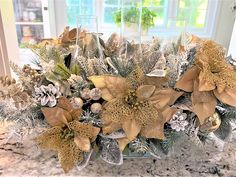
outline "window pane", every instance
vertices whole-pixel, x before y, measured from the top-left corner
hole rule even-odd
[[[206,10],[197,10],[199,11],[195,11],[193,14],[192,12],[192,16],[190,21],[190,25],[198,28],[202,28],[206,25],[205,24]]]
[[[206,15],[206,11],[208,4],[208,0],[179,0],[179,4],[177,17],[176,21],[183,21],[181,22],[176,22],[176,26],[179,27],[183,27],[184,24],[197,28],[203,28],[205,25]],[[185,23],[183,22],[184,20],[185,22]]]
[[[67,11],[68,25],[71,26],[76,26],[77,21],[77,17],[80,15],[94,15],[94,7],[93,5],[94,1],[92,0],[66,0],[67,7]],[[81,25],[83,25],[82,23]]]
[[[104,12],[104,23],[114,23],[113,16],[114,12],[119,9],[116,7],[105,7]]]
[[[159,26],[164,25],[164,21],[165,9],[163,8],[153,8],[152,11],[154,11],[156,14],[157,15],[154,19],[154,21],[155,25]]]
[[[152,0],[152,6],[164,6],[165,4],[166,2],[167,4],[167,0]]]
[[[118,5],[118,2],[120,1],[116,0],[105,0],[105,4],[110,5]]]
[[[142,2],[144,7],[145,6],[150,7],[151,3],[152,0],[143,0]]]

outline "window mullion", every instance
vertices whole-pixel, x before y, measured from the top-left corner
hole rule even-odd
[[[98,0],[100,1],[95,0],[95,16],[97,17],[98,29],[102,29],[103,22],[104,20],[103,21],[104,16],[103,18],[104,14],[103,16],[104,6],[104,0]]]
[[[168,8],[167,23],[168,25],[169,23],[169,27],[166,28],[174,28],[176,27],[176,23],[175,22],[177,17],[178,7],[178,0],[169,0],[168,3],[169,1]]]

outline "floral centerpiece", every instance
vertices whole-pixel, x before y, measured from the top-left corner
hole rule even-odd
[[[230,122],[236,118],[236,72],[230,58],[226,58],[224,50],[220,45],[210,40],[204,40],[192,35],[184,34],[175,42],[166,42],[156,38],[148,44],[136,44],[114,34],[105,42],[95,34],[81,29],[69,29],[68,26],[58,39],[44,40],[35,45],[27,45],[30,49],[38,55],[38,59],[34,62],[36,66],[26,65],[22,68],[11,62],[11,67],[18,77],[17,81],[6,76],[0,78],[0,114],[3,119],[14,123],[10,125],[9,133],[13,130],[25,138],[34,132],[31,141],[40,148],[52,150],[58,154],[58,158],[64,171],[68,172],[76,166],[81,168],[85,166],[90,159],[99,157],[111,164],[121,165],[125,156],[151,156],[158,157],[162,153],[168,153],[175,141],[186,134],[197,145],[206,141],[209,135],[213,133],[225,141],[231,132]],[[26,133],[26,127],[32,131]]]

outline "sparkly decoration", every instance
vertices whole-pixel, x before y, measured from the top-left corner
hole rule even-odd
[[[16,83],[16,80],[14,79],[12,79],[7,76],[1,76],[0,79],[0,99],[4,99],[4,100],[8,99],[12,99],[14,101],[15,107],[19,109],[23,109],[27,107],[31,102],[31,100],[29,97],[28,93],[25,92],[20,83]]]
[[[82,82],[83,80],[84,79],[80,76],[73,74],[72,73],[69,79],[67,79],[67,80],[71,86],[75,87],[77,84],[78,83]]]
[[[38,73],[35,69],[33,69],[28,65],[24,65],[24,68],[23,66],[22,71],[28,76],[30,76],[33,82],[37,82],[41,81],[41,75],[39,74]]]
[[[90,99],[90,89],[88,88],[84,88],[80,93],[81,98],[85,99],[86,100]]]
[[[99,100],[101,97],[101,90],[97,88],[93,88],[90,92],[90,98],[93,100]]]
[[[218,129],[221,123],[221,120],[219,115],[216,111],[212,116],[205,120],[204,125],[203,123],[200,127],[200,131],[207,132],[212,132]]]
[[[41,62],[41,65],[43,69],[42,71],[45,73],[53,71],[55,67],[55,64],[54,60],[50,60],[49,62]]]
[[[71,98],[71,103],[73,107],[73,108],[78,109],[78,108],[82,108],[82,107],[84,103],[82,99],[78,97],[75,97]]]
[[[117,165],[121,165],[123,162],[123,157],[122,153],[119,148],[119,146],[116,140],[109,138],[103,137],[99,137],[99,144],[100,150],[99,148],[100,154],[100,158],[106,162],[110,164]]]
[[[35,87],[35,98],[42,106],[46,106],[46,105],[50,107],[51,107],[55,106],[57,102],[57,97],[58,99],[61,95],[61,94],[58,87],[57,86],[53,86],[52,84],[47,85],[49,86],[42,85],[39,87]]]
[[[92,113],[96,114],[100,113],[102,109],[102,105],[99,103],[93,103],[90,108]]]
[[[173,115],[173,116],[169,122],[169,125],[170,123],[172,129],[176,130],[178,132],[180,131],[184,131],[186,126],[188,125],[188,121],[186,120],[187,116],[187,114],[185,113],[177,112],[177,113]]]

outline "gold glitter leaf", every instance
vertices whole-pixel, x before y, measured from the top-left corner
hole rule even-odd
[[[82,152],[79,148],[74,142],[75,141],[66,141],[66,140],[62,142],[61,147],[58,151],[58,157],[60,162],[63,169],[66,173],[73,169],[74,166],[83,160]]]
[[[47,149],[58,150],[60,147],[61,143],[61,139],[60,135],[62,131],[62,128],[58,126],[51,128],[44,132],[40,135],[34,139],[38,146],[43,149]]]

